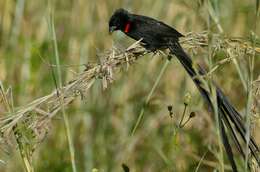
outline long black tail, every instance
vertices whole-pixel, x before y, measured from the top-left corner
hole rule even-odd
[[[226,132],[230,133],[231,137],[233,140],[238,150],[245,159],[246,155],[242,146],[241,139],[246,146],[246,130],[242,120],[242,118],[238,111],[234,108],[227,98],[223,93],[220,88],[215,85],[216,89],[217,102],[218,108],[218,112],[219,126],[221,134],[223,144],[225,148],[227,155],[232,167],[233,171],[237,171],[237,167],[234,158],[232,149],[229,140],[229,138]],[[169,48],[172,54],[175,55],[180,62],[188,73],[194,82],[203,97],[213,112],[213,107],[214,105],[210,97],[210,93],[203,85],[203,84],[199,78],[199,75],[203,75],[207,73],[203,70],[199,65],[197,70],[194,69],[192,60],[177,41],[172,41],[169,46]],[[250,152],[256,160],[260,167],[260,159],[258,154],[259,150],[257,145],[251,136],[248,144]],[[238,133],[241,138],[239,140]]]

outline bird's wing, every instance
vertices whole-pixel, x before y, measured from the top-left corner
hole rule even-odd
[[[178,40],[179,37],[183,37],[183,35],[173,28],[166,24],[162,22],[161,22],[149,17],[140,15],[133,15],[133,19],[135,22],[137,26],[136,27],[142,28],[145,33],[154,35],[154,36],[162,38],[173,38],[177,40]]]

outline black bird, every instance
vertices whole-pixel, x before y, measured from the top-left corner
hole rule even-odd
[[[171,54],[175,55],[180,62],[188,73],[194,82],[196,86],[205,100],[213,113],[213,103],[210,97],[209,91],[205,89],[202,85],[201,81],[195,76],[207,74],[205,70],[199,66],[197,70],[193,67],[193,63],[190,57],[183,49],[179,43],[179,38],[184,36],[183,35],[168,25],[162,22],[152,18],[145,16],[133,14],[123,9],[117,9],[110,18],[109,23],[109,32],[120,30],[128,36],[136,40],[141,40],[141,41],[146,49],[153,51],[160,49],[169,49]],[[228,133],[230,134],[238,150],[245,159],[246,153],[244,147],[241,146],[246,144],[246,129],[242,119],[242,117],[229,101],[223,93],[219,87],[218,88],[215,83],[216,90],[218,109],[218,113],[219,127],[222,139],[223,144],[225,148],[227,155],[232,167],[233,171],[237,171],[237,166],[234,157],[232,148],[230,144],[230,139],[227,134]],[[257,145],[251,136],[248,144],[250,152],[257,161],[258,166],[260,166],[260,159],[258,154],[259,150]]]

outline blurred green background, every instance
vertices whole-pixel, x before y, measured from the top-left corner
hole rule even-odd
[[[144,117],[136,133],[131,137],[131,132],[146,98],[162,67],[165,59],[148,55],[129,68],[117,73],[114,82],[104,91],[100,80],[88,91],[88,96],[83,100],[78,100],[66,108],[71,128],[75,154],[77,171],[91,171],[95,168],[102,172],[111,171],[122,171],[121,164],[126,163],[132,171],[195,171],[201,157],[206,153],[204,160],[200,167],[199,171],[212,171],[218,167],[218,162],[212,151],[216,146],[216,136],[214,122],[208,112],[198,92],[180,64],[175,59],[170,63],[151,101],[145,110]],[[260,35],[259,24],[255,16],[256,6],[256,0],[193,0],[94,0],[49,0],[0,0],[0,79],[6,87],[12,88],[15,107],[24,105],[39,97],[49,94],[55,87],[51,73],[46,61],[53,63],[55,55],[48,23],[51,12],[54,21],[59,53],[62,67],[63,85],[73,78],[75,72],[81,72],[84,68],[80,64],[100,61],[97,55],[114,46],[122,48],[130,45],[132,41],[121,33],[108,34],[108,20],[115,9],[122,7],[136,13],[154,17],[174,27],[183,34],[190,32],[199,32],[207,30],[213,33],[219,33],[219,29],[209,13],[210,9],[208,3],[214,7],[216,17],[223,30],[223,35],[248,38],[251,32],[255,30],[257,35]],[[72,171],[68,144],[62,115],[58,114],[51,122],[48,135],[37,147],[33,156],[33,164],[37,172]],[[239,111],[244,112],[246,101],[246,95],[234,65],[230,63],[222,66],[216,73],[216,79]],[[6,172],[23,171],[22,161],[17,150],[7,153],[1,151],[1,158],[6,164],[0,163],[0,171]],[[174,136],[174,125],[178,122],[183,111],[183,103],[184,95],[189,91],[192,97],[188,112],[195,111],[197,115],[182,129]],[[202,53],[198,56],[193,58],[199,62],[206,61],[207,53]],[[167,105],[172,105],[175,116],[171,120],[167,110]],[[259,68],[255,68],[255,79],[260,73]],[[0,115],[4,115],[5,109],[0,105]],[[257,143],[260,144],[260,134],[255,135]],[[258,55],[256,59],[256,67],[260,64]],[[256,126],[259,130],[259,121]]]

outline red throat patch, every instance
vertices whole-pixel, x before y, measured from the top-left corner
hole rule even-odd
[[[129,32],[130,28],[130,22],[128,22],[125,27],[124,32],[127,33]]]

